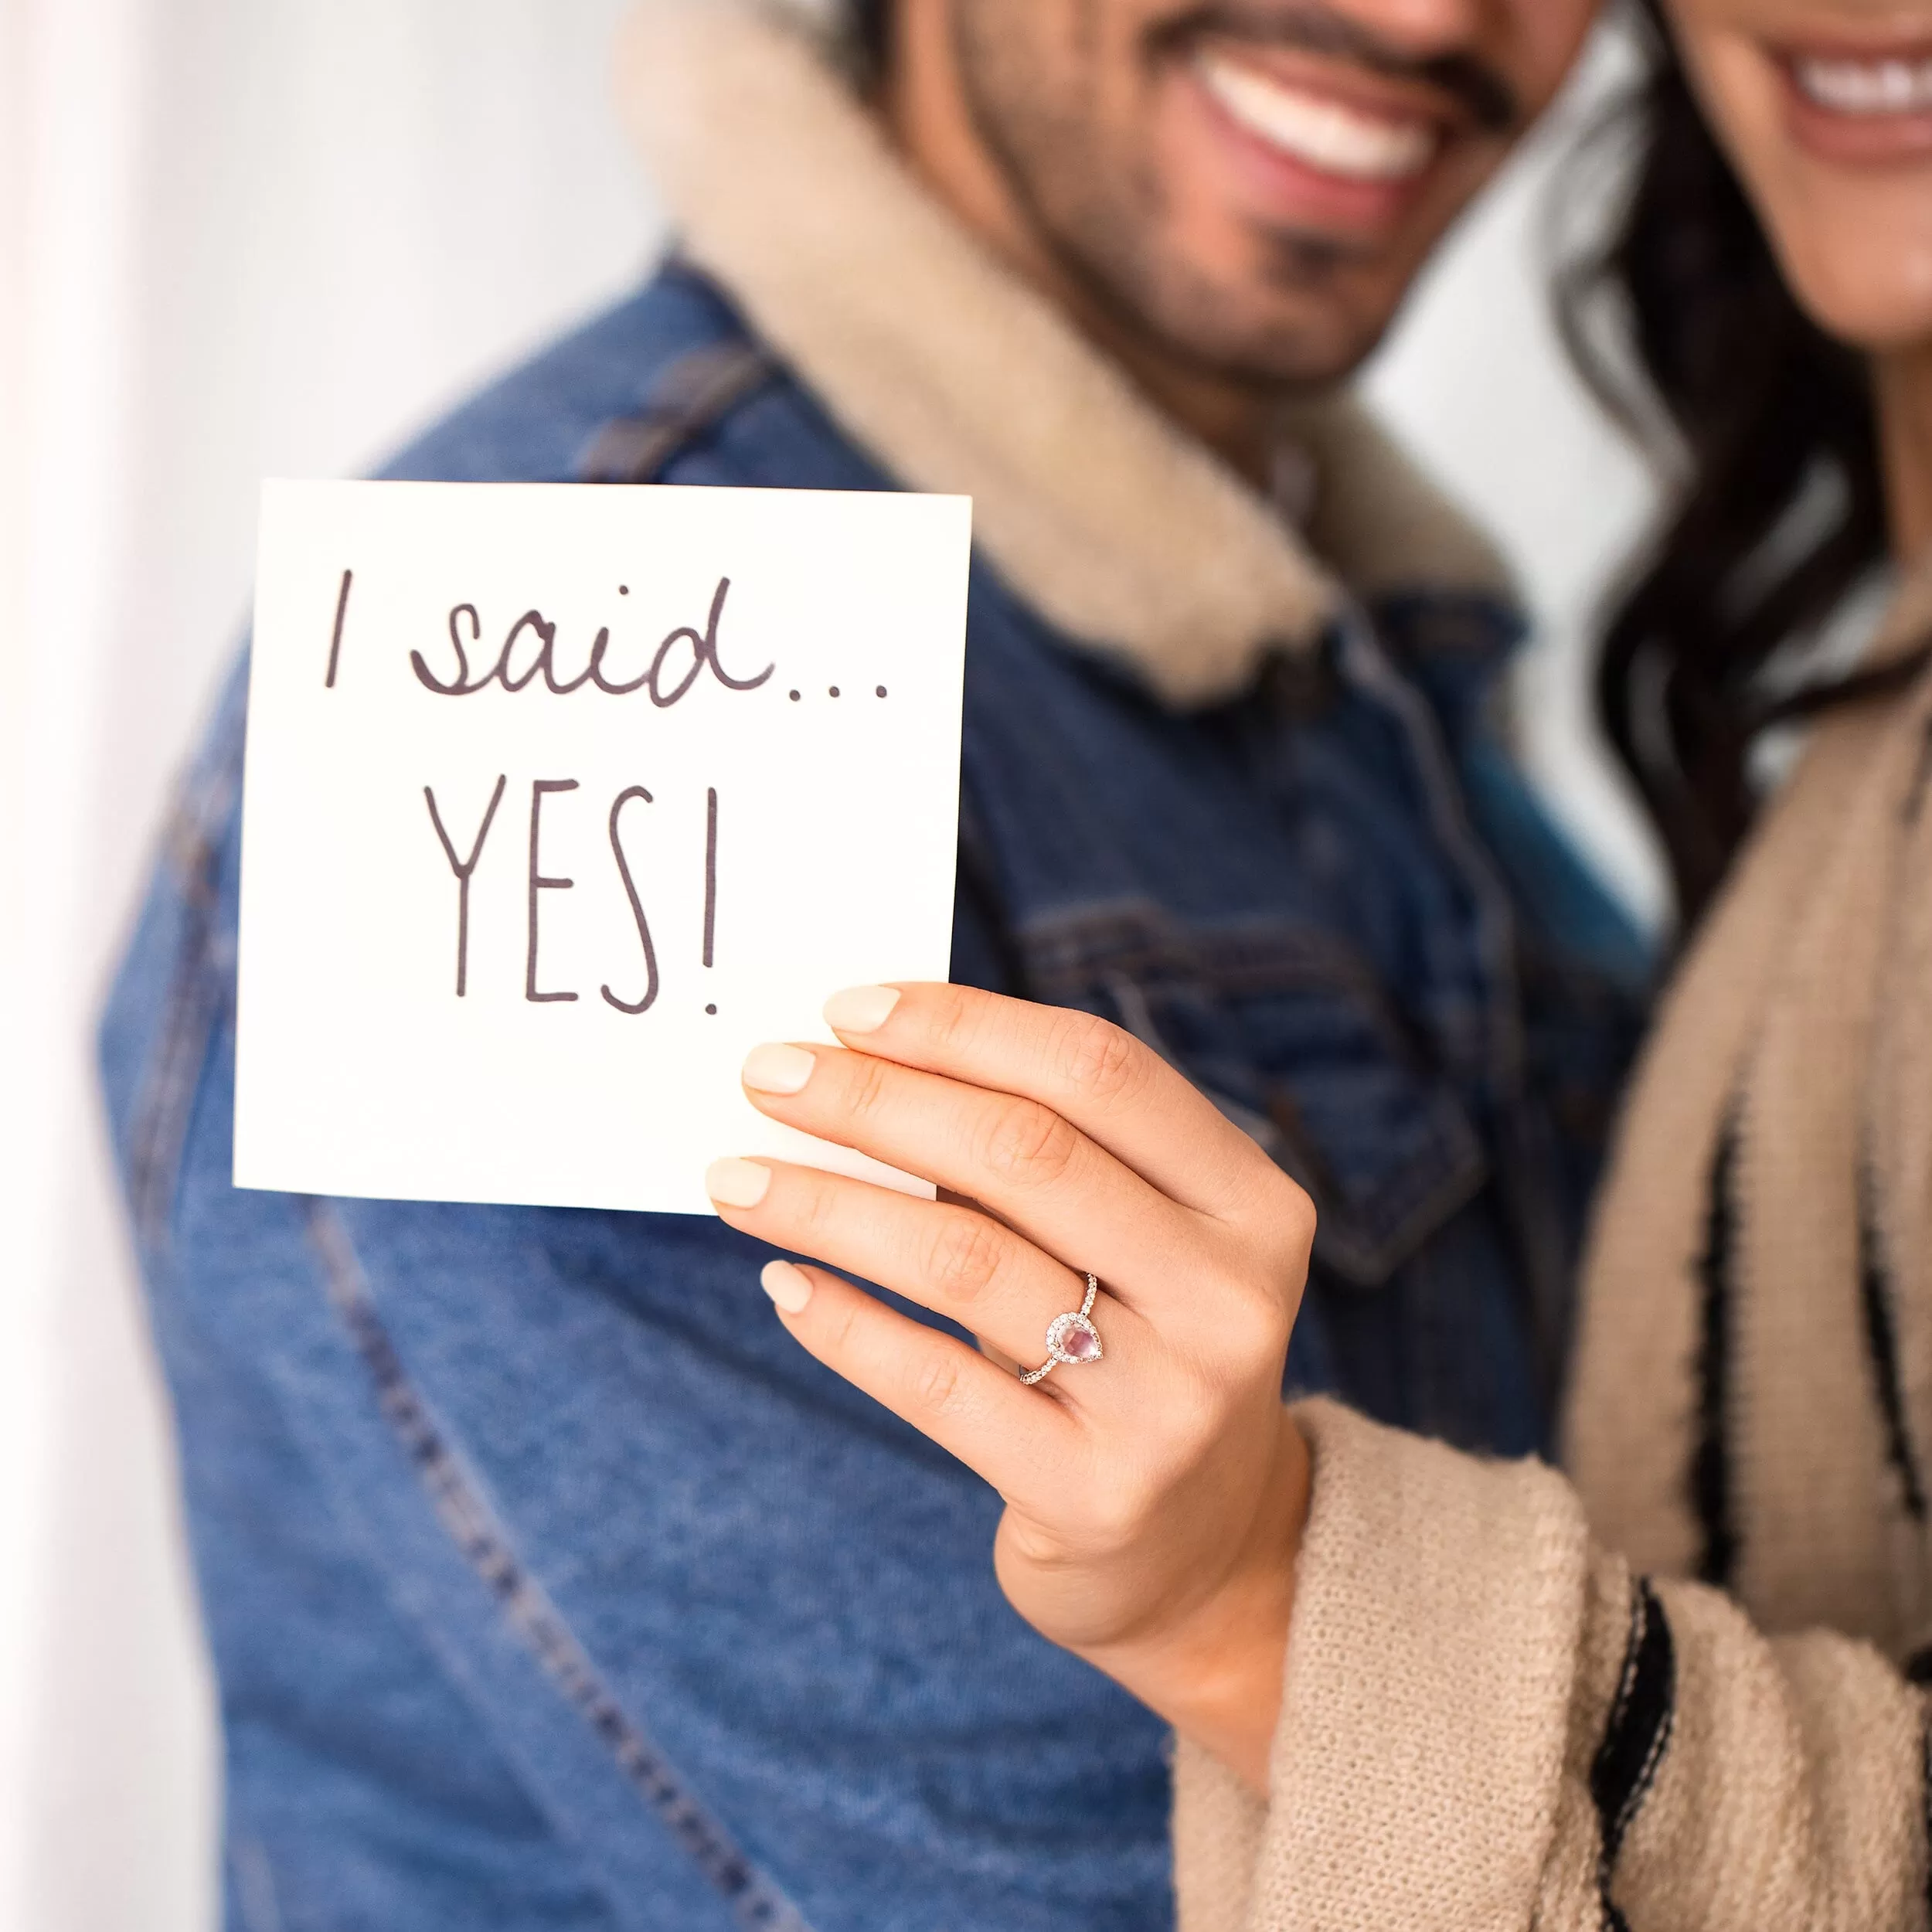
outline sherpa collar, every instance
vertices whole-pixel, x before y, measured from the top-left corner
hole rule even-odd
[[[620,87],[628,119],[693,260],[715,275],[843,427],[910,488],[971,495],[976,543],[1016,588],[1064,632],[1131,664],[1171,703],[1200,706],[1239,691],[1270,650],[1308,645],[1333,612],[1344,584],[1362,594],[1423,587],[1509,591],[1498,557],[1349,396],[1298,411],[1292,434],[1314,460],[1319,486],[1306,542],[1227,464],[1160,414],[1121,371],[949,215],[899,162],[839,73],[835,54],[801,23],[801,0],[645,0],[623,42]]]

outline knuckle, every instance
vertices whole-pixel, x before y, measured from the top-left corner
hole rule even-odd
[[[963,1212],[944,1216],[931,1243],[924,1270],[932,1285],[951,1298],[969,1303],[983,1294],[998,1274],[1004,1260],[1004,1244],[993,1225],[977,1215]]]
[[[1284,1198],[1287,1192],[1297,1185],[1275,1152],[1270,1152],[1250,1139],[1242,1150],[1238,1178],[1241,1210],[1250,1217],[1260,1218],[1273,1213]]]
[[[854,1054],[848,1076],[845,1096],[846,1113],[854,1119],[865,1120],[879,1113],[885,1103],[889,1090],[890,1070],[888,1063],[866,1055]]]
[[[1284,1264],[1298,1271],[1305,1270],[1314,1241],[1318,1219],[1315,1205],[1308,1192],[1285,1173],[1280,1173],[1280,1183],[1269,1209],[1269,1223]]]
[[[849,1304],[838,1308],[825,1330],[819,1351],[828,1359],[835,1362],[848,1358],[853,1349],[859,1311],[855,1305]]]
[[[1271,1282],[1233,1297],[1217,1316],[1215,1329],[1220,1358],[1243,1370],[1286,1353],[1291,1328],[1279,1288]]]
[[[977,1032],[979,1000],[973,989],[948,985],[936,989],[930,998],[927,1023],[931,1043],[942,1049],[957,1049],[967,1044]]]
[[[985,1132],[981,1163],[995,1176],[1011,1184],[1032,1186],[1049,1184],[1066,1174],[1076,1156],[1080,1139],[1074,1129],[1056,1113],[1035,1101],[1015,1099],[995,1109]]]
[[[808,1234],[819,1233],[827,1228],[835,1219],[838,1196],[833,1186],[821,1179],[813,1179],[798,1191],[794,1219],[799,1232]]]
[[[1109,1106],[1131,1100],[1147,1084],[1151,1056],[1144,1045],[1120,1027],[1097,1015],[1070,1013],[1062,1023],[1061,1063],[1065,1082],[1074,1093],[1087,1101]]]
[[[957,1355],[951,1349],[941,1348],[929,1350],[918,1363],[913,1376],[911,1393],[913,1403],[923,1414],[937,1417],[957,1406],[961,1392],[961,1366]]]
[[[1314,1239],[1317,1216],[1316,1206],[1308,1192],[1274,1161],[1263,1156],[1254,1164],[1250,1183],[1245,1187],[1237,1224],[1270,1264],[1271,1272],[1298,1273],[1305,1270]]]
[[[1217,1440],[1227,1423],[1229,1406],[1226,1393],[1219,1379],[1196,1373],[1182,1379],[1166,1399],[1162,1421],[1169,1458],[1178,1464],[1189,1461],[1202,1446]]]

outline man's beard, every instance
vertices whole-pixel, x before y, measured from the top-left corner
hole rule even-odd
[[[956,5],[952,27],[957,70],[974,128],[1035,236],[1095,313],[1128,339],[1138,338],[1168,359],[1203,374],[1267,390],[1328,384],[1342,377],[1375,347],[1381,324],[1346,344],[1320,343],[1312,327],[1282,318],[1242,322],[1238,299],[1193,270],[1182,251],[1165,241],[1171,213],[1163,182],[1149,155],[1109,151],[1105,130],[1085,112],[1090,70],[1044,77],[1027,66],[1023,45],[1002,30],[1002,9]],[[1495,70],[1462,54],[1419,60],[1383,45],[1353,22],[1321,5],[1268,4],[1268,0],[1214,0],[1148,26],[1133,57],[1145,74],[1186,61],[1201,40],[1212,35],[1349,60],[1379,76],[1422,83],[1453,100],[1485,131],[1512,131],[1522,118],[1512,88]],[[1366,252],[1328,233],[1279,225],[1252,233],[1256,283],[1266,291],[1318,295]],[[1083,12],[1090,23],[1096,0],[1084,0]],[[1091,60],[1094,34],[1082,35]]]
[[[1078,111],[1080,94],[1037,86],[1019,69],[996,30],[981,37],[975,29],[978,10],[965,5],[956,14],[958,67],[968,109],[978,134],[1033,234],[1093,311],[1121,335],[1202,373],[1266,388],[1328,378],[1328,370],[1310,368],[1309,346],[1294,333],[1232,329],[1226,295],[1193,272],[1179,251],[1163,243],[1171,210],[1158,172],[1145,155],[1094,158],[1101,138]],[[1264,274],[1271,287],[1316,290],[1347,260],[1347,252],[1329,237],[1278,233],[1260,240]]]

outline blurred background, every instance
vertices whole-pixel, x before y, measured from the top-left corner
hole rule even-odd
[[[641,276],[659,238],[651,189],[624,147],[610,101],[607,46],[624,0],[0,0],[0,1927],[34,1932],[199,1932],[213,1923],[218,1777],[209,1685],[172,1491],[172,1444],[108,1175],[90,1076],[91,1019],[175,769],[247,612],[257,480],[356,472],[476,383]],[[1656,868],[1589,730],[1584,663],[1597,601],[1648,508],[1644,475],[1568,376],[1548,325],[1544,278],[1553,162],[1626,65],[1606,39],[1541,138],[1458,237],[1372,372],[1372,388],[1417,451],[1498,533],[1518,567],[1539,631],[1519,675],[1526,753],[1560,813],[1636,910],[1656,916]]]

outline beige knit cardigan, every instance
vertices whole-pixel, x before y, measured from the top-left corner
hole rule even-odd
[[[1844,711],[1820,727],[1675,978],[1628,1101],[1588,1261],[1563,1478],[1539,1464],[1488,1462],[1378,1428],[1325,1403],[1302,1406],[1317,1470],[1267,1802],[1186,1747],[1179,1753],[1175,1847],[1182,1932],[1628,1927],[1634,1932],[1920,1928],[1927,1924],[1927,1707],[1911,1677],[1932,1630],[1926,1499],[1932,1458],[1932,678],[1900,696]],[[1932,635],[1932,565],[1900,593],[1871,661]]]

